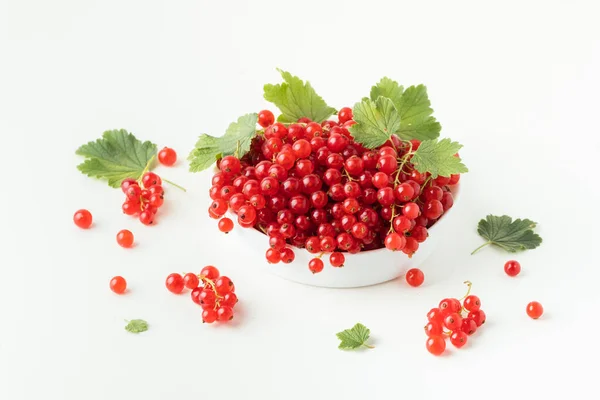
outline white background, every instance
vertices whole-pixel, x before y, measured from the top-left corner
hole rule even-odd
[[[437,398],[559,396],[591,398],[594,383],[598,349],[598,234],[598,200],[600,31],[594,1],[504,1],[500,2],[332,1],[1,1],[0,5],[0,130],[2,149],[0,320],[0,399],[162,399],[187,398],[328,399]],[[461,155],[471,171],[463,177],[463,197],[455,207],[455,234],[444,238],[438,250],[423,267],[427,280],[421,288],[409,288],[401,279],[369,288],[341,290],[319,289],[284,281],[263,272],[263,249],[250,250],[231,236],[220,235],[206,213],[209,174],[189,174],[184,159],[201,132],[219,135],[239,116],[268,106],[262,98],[262,85],[279,82],[276,66],[309,80],[330,105],[339,108],[357,102],[385,74],[406,85],[425,83],[444,135],[465,144]],[[159,168],[157,172],[189,188],[186,194],[170,187],[158,225],[149,228],[121,214],[122,193],[77,172],[76,147],[114,128],[125,128],[143,139],[174,147],[183,159],[175,169]],[[446,296],[463,296],[465,279],[472,280],[489,320],[464,348],[437,359],[425,351],[425,313]],[[233,279],[241,300],[235,322],[227,326],[202,325],[199,310],[186,295],[172,296],[163,285],[169,272],[195,270],[212,263]],[[543,246],[516,256],[524,270],[514,280],[503,273],[503,263],[514,256],[489,248],[472,257],[469,253],[483,241],[476,233],[476,223],[488,213],[538,220]],[[341,352],[334,334],[360,321],[372,330],[373,351]],[[84,232],[72,224],[72,213],[87,207],[95,216],[94,228]],[[137,245],[129,251],[118,247],[113,236],[124,227],[135,232]],[[146,318],[152,328],[139,336],[125,332],[123,319]],[[107,288],[111,276],[125,275],[131,292],[117,297]],[[542,302],[547,312],[536,322],[525,316],[525,305],[533,299]]]

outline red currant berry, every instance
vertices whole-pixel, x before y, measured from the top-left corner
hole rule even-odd
[[[426,347],[429,352],[434,355],[437,356],[442,355],[446,348],[446,343],[444,338],[440,336],[435,336],[433,337],[429,337],[426,342]]]
[[[411,203],[406,203],[402,209],[402,212],[404,216],[411,220],[413,220],[417,218],[420,214],[420,210],[418,205],[413,202],[409,202]]]
[[[342,107],[338,112],[338,121],[342,124],[348,121],[353,119],[353,113],[351,108],[347,107]]]
[[[443,331],[443,327],[441,323],[432,321],[431,321],[427,324],[426,324],[424,329],[426,334],[430,337],[433,336],[437,336],[442,335]]]
[[[468,337],[466,333],[462,331],[456,331],[451,334],[450,338],[450,342],[457,348],[461,348],[467,343]]]
[[[175,294],[179,294],[183,291],[184,287],[184,282],[183,278],[180,274],[176,273],[171,273],[167,278],[165,283],[168,290],[173,293]]]
[[[397,168],[397,158],[391,155],[385,155],[380,157],[377,163],[377,169],[381,172],[388,174],[390,174],[396,170]]]
[[[401,250],[405,247],[406,243],[406,237],[402,236],[395,232],[389,234],[385,237],[384,244],[386,248],[393,251],[397,251]]]
[[[448,329],[452,331],[458,330],[461,328],[462,324],[462,317],[457,313],[451,313],[444,318],[444,326]]]
[[[234,292],[230,292],[226,294],[225,294],[221,303],[222,306],[227,306],[233,308],[236,304],[238,302],[238,298]]]
[[[512,277],[516,276],[520,273],[521,269],[520,263],[519,262],[514,260],[511,260],[506,262],[504,266],[504,270],[506,274]]]
[[[439,308],[444,316],[446,316],[453,313],[458,313],[462,306],[461,305],[460,301],[454,298],[447,298],[442,300],[439,304]]]
[[[234,226],[233,221],[229,218],[225,217],[225,218],[220,219],[218,223],[218,228],[221,232],[226,233],[228,233],[233,230]]]
[[[271,264],[275,264],[280,262],[281,260],[281,252],[272,248],[269,248],[266,252],[266,257],[267,261]]]
[[[195,287],[191,292],[191,298],[193,302],[199,305],[201,304],[201,301],[200,296],[203,290],[203,287]]]
[[[111,279],[110,284],[110,288],[114,293],[119,294],[123,294],[126,290],[127,285],[126,281],[123,277],[119,276],[116,276]]]
[[[468,335],[471,335],[475,333],[477,329],[477,323],[473,320],[468,318],[464,318],[462,322],[460,330]]]
[[[535,301],[531,301],[527,306],[526,311],[528,316],[533,319],[537,319],[541,317],[543,313],[544,312],[543,307],[540,302]]]
[[[73,219],[76,226],[83,229],[88,229],[92,224],[92,215],[89,211],[84,209],[79,209],[74,215]]]
[[[132,232],[126,229],[124,230],[119,231],[116,237],[117,242],[121,247],[128,248],[132,247],[134,240],[134,236]]]
[[[197,275],[193,273],[186,273],[183,278],[184,286],[189,289],[194,289],[198,287],[199,285],[199,279]]]
[[[210,266],[206,266],[201,270],[200,275],[205,278],[211,280],[215,280],[220,276],[220,272],[219,271],[216,267],[209,265]]]
[[[481,305],[479,297],[474,295],[469,295],[464,299],[463,304],[464,308],[468,311],[476,311],[480,309]]]
[[[294,251],[290,248],[285,247],[281,252],[280,255],[281,262],[288,264],[294,261],[295,257],[295,255]]]
[[[173,166],[177,160],[177,155],[175,151],[171,148],[165,147],[158,153],[158,159],[160,163],[166,166]]]
[[[322,271],[324,267],[324,264],[322,260],[318,258],[314,258],[310,260],[308,265],[309,269],[313,274],[318,273]]]
[[[140,222],[145,225],[152,225],[154,222],[154,212],[145,210],[140,213],[139,218]]]
[[[423,211],[423,215],[427,218],[431,220],[434,220],[439,218],[443,213],[443,207],[442,203],[438,200],[430,200],[425,203]]]
[[[154,185],[162,185],[162,181],[160,177],[156,174],[152,172],[147,172],[143,175],[142,179],[142,183],[144,187],[144,188],[148,188]]]
[[[217,293],[222,296],[223,295],[232,291],[234,291],[234,285],[230,278],[226,276],[220,276],[215,282],[215,288]]]
[[[215,310],[211,309],[204,309],[202,315],[203,324],[204,323],[214,323],[217,319],[217,313]]]
[[[229,321],[233,319],[233,310],[230,306],[221,305],[217,310],[217,321],[221,322],[225,322]]]
[[[275,118],[272,112],[268,110],[263,110],[259,112],[258,117],[258,123],[261,127],[266,128],[274,123]]]
[[[470,311],[467,317],[467,318],[472,320],[476,322],[477,327],[478,327],[484,324],[486,320],[486,315],[483,310],[479,309],[481,310],[471,312]]]
[[[343,253],[337,252],[333,252],[330,256],[330,264],[334,267],[343,267],[345,261],[345,257]]]
[[[427,317],[429,322],[434,322],[442,326],[444,317],[440,309],[436,307],[434,308],[433,308],[427,313]]]
[[[405,277],[407,283],[411,286],[415,287],[419,287],[424,281],[424,276],[423,272],[419,269],[415,268],[408,270]]]

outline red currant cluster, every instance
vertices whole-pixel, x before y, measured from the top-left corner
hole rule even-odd
[[[166,280],[166,286],[169,291],[175,294],[179,294],[183,292],[184,288],[190,289],[192,301],[203,308],[202,317],[204,323],[212,323],[216,321],[225,322],[232,320],[234,313],[233,309],[238,301],[235,291],[235,287],[231,279],[226,276],[220,276],[219,270],[213,266],[206,266],[201,270],[200,274],[188,273],[182,275],[178,273],[173,273],[168,276]]]
[[[156,174],[152,172],[146,172],[139,181],[129,178],[124,179],[121,184],[121,190],[125,193],[126,197],[125,201],[122,206],[123,212],[128,215],[137,215],[140,221],[145,225],[152,225],[156,214],[158,210],[164,203],[164,192],[161,178]]]
[[[426,344],[427,350],[432,354],[438,356],[445,352],[446,346],[446,337],[450,337],[450,342],[457,348],[462,348],[467,342],[468,336],[472,335],[486,322],[486,316],[483,310],[481,310],[481,303],[479,297],[470,294],[471,286],[471,282],[467,281],[468,289],[467,294],[462,298],[463,302],[455,298],[448,298],[444,299],[440,302],[438,307],[433,308],[427,313],[428,322],[424,329],[428,337]]]
[[[411,257],[428,236],[428,230],[453,204],[453,197],[449,187],[458,183],[460,175],[433,178],[428,174],[420,174],[409,162],[421,143],[417,140],[404,141],[394,135],[383,145],[375,149],[368,149],[355,142],[348,129],[354,122],[351,108],[345,107],[338,112],[338,121],[329,120],[320,124],[303,117],[292,125],[276,122],[273,114],[267,110],[260,111],[258,122],[264,129],[252,141],[250,151],[240,159],[227,155],[217,163],[219,170],[213,177],[209,194],[213,201],[209,208],[209,216],[219,220],[219,230],[226,232],[233,230],[233,222],[224,216],[229,208],[237,215],[238,222],[242,227],[259,229],[269,236],[270,247],[265,254],[270,263],[294,261],[294,252],[286,244],[306,249],[316,255],[309,263],[309,269],[314,273],[321,272],[324,266],[321,257],[328,252],[330,264],[335,267],[343,266],[345,259],[344,252],[353,253],[385,247],[393,251],[402,251]]]

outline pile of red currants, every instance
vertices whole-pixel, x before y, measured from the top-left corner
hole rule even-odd
[[[164,204],[164,192],[161,178],[153,172],[146,172],[139,182],[133,179],[129,178],[124,179],[121,184],[121,190],[125,193],[126,197],[125,201],[122,206],[123,213],[133,216],[138,216],[139,220],[145,225],[152,225],[159,208]]]
[[[212,201],[208,211],[211,217],[219,220],[219,230],[227,233],[233,229],[233,221],[225,215],[229,209],[236,215],[239,226],[260,230],[268,236],[269,242],[266,258],[269,263],[292,262],[295,256],[289,245],[303,248],[316,255],[309,263],[309,268],[314,274],[324,269],[322,256],[328,254],[330,264],[335,267],[343,267],[346,254],[384,248],[394,251],[401,251],[411,257],[428,237],[428,230],[453,204],[453,196],[449,186],[459,183],[460,175],[432,178],[428,173],[422,174],[413,167],[410,160],[421,142],[417,140],[402,140],[394,134],[384,145],[370,150],[354,141],[348,128],[355,123],[350,108],[346,107],[339,111],[337,121],[329,120],[320,124],[303,117],[292,125],[275,122],[274,114],[265,109],[259,113],[258,123],[263,127],[252,141],[250,151],[239,159],[228,154],[217,162],[219,170],[212,178],[212,186],[209,192]]]

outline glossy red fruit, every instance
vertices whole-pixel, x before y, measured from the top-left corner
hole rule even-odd
[[[114,293],[119,294],[123,294],[126,290],[127,285],[126,281],[123,277],[119,276],[116,276],[111,279],[110,284],[110,288]]]
[[[210,266],[206,266],[201,270],[200,275],[204,277],[213,281],[217,279],[220,275],[219,271],[216,267],[209,265]]]
[[[318,273],[322,271],[324,267],[324,264],[322,260],[318,258],[314,258],[310,260],[308,265],[310,270],[313,274]]]
[[[478,327],[484,324],[486,320],[486,315],[483,310],[479,309],[481,310],[471,312],[470,311],[467,317],[467,318],[472,320],[476,322],[477,327]]]
[[[466,334],[471,335],[475,333],[477,329],[477,323],[473,320],[468,318],[464,318],[462,322],[460,330]]]
[[[330,264],[334,267],[343,267],[345,261],[345,257],[343,253],[339,252],[332,252],[330,256]]]
[[[266,128],[274,123],[275,118],[272,112],[268,110],[263,110],[259,112],[258,117],[258,123],[261,127]]]
[[[176,273],[171,273],[167,278],[165,284],[168,290],[173,293],[175,294],[179,294],[183,291],[184,287],[184,282],[183,278],[180,274]]]
[[[449,330],[453,331],[458,330],[461,328],[462,324],[462,317],[457,313],[451,313],[444,318],[444,326]]]
[[[463,304],[464,308],[468,311],[476,311],[480,309],[481,305],[481,303],[479,297],[474,295],[469,295],[464,299]]]
[[[117,242],[121,247],[128,248],[132,247],[132,246],[134,242],[134,236],[132,232],[128,230],[124,229],[124,230],[119,231],[116,237]]]
[[[468,339],[468,337],[466,333],[462,331],[456,331],[451,334],[450,338],[450,342],[457,348],[461,348],[467,343]]]
[[[424,276],[423,272],[419,269],[415,268],[407,270],[405,277],[406,281],[410,286],[417,287],[421,285],[424,281]]]
[[[516,276],[520,273],[521,269],[520,263],[515,260],[511,260],[506,262],[504,266],[504,270],[507,275],[512,277]]]
[[[177,160],[177,156],[176,152],[172,148],[166,147],[164,147],[158,154],[158,159],[160,163],[166,166],[173,166]]]
[[[199,279],[197,275],[193,273],[186,273],[183,278],[184,286],[189,289],[196,289],[199,285]]]
[[[434,337],[429,337],[426,342],[426,347],[428,351],[432,354],[436,356],[443,354],[446,348],[446,343],[444,338],[440,336],[432,336]]]
[[[215,310],[211,309],[204,309],[202,315],[202,319],[204,323],[212,323],[216,321],[217,319],[217,313]]]
[[[229,321],[233,319],[233,310],[232,308],[228,306],[222,305],[217,310],[217,321],[221,322],[225,322]]]
[[[532,301],[527,305],[526,310],[528,316],[533,319],[537,319],[541,317],[544,311],[542,304],[536,301]]]
[[[92,215],[88,210],[84,209],[80,209],[74,214],[73,219],[76,226],[83,229],[87,229],[92,225],[92,221],[93,221]]]

